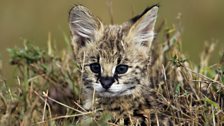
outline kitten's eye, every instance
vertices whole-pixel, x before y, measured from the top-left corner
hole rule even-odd
[[[96,73],[100,73],[101,71],[101,67],[99,63],[92,63],[91,65],[90,63],[90,68],[92,72]]]
[[[123,74],[127,72],[128,70],[128,65],[126,65],[120,64],[122,65],[118,65],[115,70],[116,73],[119,74]]]

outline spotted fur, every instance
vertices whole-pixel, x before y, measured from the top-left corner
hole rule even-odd
[[[154,28],[157,16],[158,6],[152,6],[151,8],[147,8],[143,13],[120,25],[105,25],[85,7],[78,5],[71,9],[69,17],[69,22],[72,35],[72,44],[75,56],[81,68],[81,74],[85,98],[84,107],[87,109],[91,109],[94,105],[102,107],[106,111],[110,111],[117,119],[121,116],[126,118],[141,115],[141,120],[147,122],[144,113],[148,109],[153,105],[154,94],[150,90],[150,83],[149,78],[150,72],[149,70],[151,57],[150,56],[150,48],[154,38]],[[116,67],[121,64],[128,65],[128,70],[123,74],[116,74]],[[100,64],[100,73],[94,73],[89,66],[93,63]],[[112,79],[111,84],[108,89],[103,88],[102,80],[106,78],[106,83],[110,82],[108,78]],[[92,100],[94,94],[96,99]]]

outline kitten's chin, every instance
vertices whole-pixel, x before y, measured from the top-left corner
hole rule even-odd
[[[124,96],[128,96],[133,94],[133,91],[131,90],[127,90],[119,92],[112,92],[109,90],[104,90],[106,91],[96,92],[100,97],[117,97]]]
[[[114,97],[125,96],[132,95],[137,89],[137,87],[135,85],[131,84],[114,84],[108,89],[104,89],[101,84],[97,83],[94,83],[93,85],[97,95],[101,97]]]

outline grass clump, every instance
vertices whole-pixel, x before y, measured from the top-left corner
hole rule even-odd
[[[121,125],[123,124],[112,124],[113,117],[108,113],[102,112],[100,107],[92,111],[86,111],[81,105],[82,100],[80,80],[79,76],[80,70],[73,57],[71,49],[65,49],[60,56],[55,56],[54,51],[48,42],[48,52],[26,42],[23,48],[8,49],[11,56],[11,64],[17,67],[17,85],[13,88],[8,88],[5,81],[1,78],[0,97],[0,125],[8,126],[19,125],[23,126],[40,125],[52,126],[57,125],[74,125],[81,126],[89,125],[93,126],[108,125]],[[199,126],[212,125],[224,125],[223,103],[224,97],[224,53],[222,54],[219,62],[211,66],[207,65],[213,50],[215,49],[213,45],[205,44],[205,48],[201,55],[201,59],[200,64],[195,65],[181,52],[181,32],[176,29],[167,29],[162,33],[165,40],[156,39],[153,45],[152,54],[151,80],[154,94],[157,96],[157,102],[163,105],[163,108],[155,108],[153,111],[159,114],[168,116],[178,125],[195,125]]]

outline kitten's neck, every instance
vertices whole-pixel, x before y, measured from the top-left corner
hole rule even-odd
[[[138,108],[140,105],[145,103],[145,100],[142,94],[140,93],[137,95],[120,96],[118,97],[102,97],[98,98],[98,105],[106,110],[111,111],[121,111],[119,112],[125,111],[129,111],[133,109]]]

